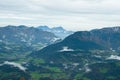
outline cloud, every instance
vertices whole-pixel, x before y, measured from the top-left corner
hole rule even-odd
[[[0,14],[0,18],[1,18],[5,19],[3,18],[8,19],[15,19],[28,20],[34,20],[32,18],[24,17],[25,16],[20,16],[12,14],[8,14],[6,15]]]
[[[70,49],[66,46],[64,46],[62,50],[58,51],[59,52],[71,51],[75,51],[72,49]]]
[[[20,64],[13,62],[6,61],[2,64],[0,64],[0,66],[2,66],[6,64],[9,65],[14,65],[12,66],[17,67],[21,70],[25,71],[27,69]]]
[[[111,56],[106,59],[108,60],[120,60],[120,56],[115,55],[111,55]]]
[[[100,28],[106,26],[113,26],[120,25],[120,9],[119,0],[17,0],[1,0],[0,7],[0,22],[1,27],[4,23],[4,25],[9,25],[10,23],[14,25],[18,25],[22,24],[34,26],[42,25],[55,26],[60,26],[58,25],[64,26],[64,28],[71,30],[88,30],[94,28]]]
[[[112,13],[116,14],[117,13],[113,11],[119,10],[119,6],[120,7],[118,2],[120,1],[116,0],[110,0],[112,1],[108,0],[90,0],[92,1],[86,0],[73,0],[75,1],[71,0],[58,0],[60,1],[56,0],[34,0],[33,2],[33,0],[31,1],[35,4],[33,5],[37,5],[37,7],[43,7],[43,8],[48,10],[52,12],[52,11],[55,12],[71,13],[82,14],[91,14],[89,13],[93,14],[97,14],[95,13],[100,14],[106,14],[110,13],[108,14],[114,14]]]

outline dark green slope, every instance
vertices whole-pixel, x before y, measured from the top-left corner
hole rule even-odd
[[[20,69],[11,65],[4,65],[0,66],[0,80],[30,80],[31,78],[31,77],[28,72],[20,70]]]
[[[39,67],[42,67],[42,70],[46,70],[46,66],[48,67],[49,65],[49,69],[48,71],[45,71],[45,73],[48,73],[54,76],[54,74],[49,71],[51,68],[56,67],[58,68],[56,69],[60,69],[61,72],[57,72],[57,74],[64,74],[65,77],[56,78],[59,80],[119,80],[119,70],[120,72],[119,65],[119,56],[120,48],[119,50],[120,42],[120,27],[115,27],[113,28],[106,28],[88,31],[80,31],[73,34],[69,36],[62,41],[58,43],[48,46],[39,51],[34,52],[29,55],[29,57],[32,57],[36,59],[40,59],[44,60],[44,63],[39,65]],[[50,77],[51,78],[54,80],[56,80],[54,77]],[[40,74],[43,73],[43,72],[38,73]]]
[[[67,47],[69,49],[75,50],[71,52],[80,52],[82,49],[82,51],[97,50],[103,50],[107,51],[114,50],[117,52],[119,52],[120,51],[119,49],[120,43],[119,39],[120,41],[120,28],[118,27],[117,26],[118,30],[119,31],[115,31],[113,30],[117,28],[116,27],[114,28],[104,28],[99,30],[85,31],[81,31],[74,33],[75,34],[69,36],[62,41],[62,42],[48,46],[41,50],[34,53],[33,56],[42,57],[57,57],[59,55],[60,51],[61,50],[65,47]],[[68,52],[70,51],[65,51]]]

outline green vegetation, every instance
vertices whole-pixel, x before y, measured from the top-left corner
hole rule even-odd
[[[43,64],[46,62],[42,59],[32,59],[30,60],[34,65],[38,65]]]
[[[116,65],[119,66],[120,66],[120,62],[117,62]]]
[[[75,76],[75,79],[73,80],[78,80],[82,78],[83,74],[79,73]]]
[[[100,73],[107,73],[108,71],[108,69],[106,68],[101,68],[99,69]]]
[[[111,80],[115,80],[117,79],[113,76],[108,76],[107,79]]]
[[[84,77],[83,80],[92,80],[86,77]]]
[[[51,77],[54,79],[65,79],[67,75],[64,73],[53,73],[55,74],[51,74]]]
[[[56,67],[50,67],[48,66],[44,68],[51,70],[50,71],[56,72],[60,72],[58,73],[62,72],[60,68]]]
[[[66,74],[64,73],[52,73],[54,74],[50,73],[42,73],[36,72],[32,72],[31,75],[33,80],[39,80],[40,78],[51,77],[53,79],[65,79],[66,78]]]
[[[23,59],[19,59],[13,62],[19,63],[22,64],[20,63],[26,62],[25,58],[21,58]]]
[[[39,80],[41,78],[46,77],[50,77],[50,74],[48,73],[43,73],[43,74],[36,72],[32,72],[31,75],[33,80]]]

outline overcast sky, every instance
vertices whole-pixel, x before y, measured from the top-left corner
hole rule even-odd
[[[32,26],[47,25],[51,27],[59,26],[63,26],[65,29],[70,30],[89,30],[95,28],[100,28],[110,26],[119,26],[120,24],[120,0],[0,0],[0,26],[11,25],[25,25]]]

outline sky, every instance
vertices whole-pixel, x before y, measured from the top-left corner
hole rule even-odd
[[[105,27],[119,26],[120,24],[120,0],[0,0],[0,26],[2,27],[8,25],[21,25],[34,26],[36,27],[42,25],[47,25],[51,27],[54,27],[61,26],[68,30],[80,31],[81,30],[88,30]]]

